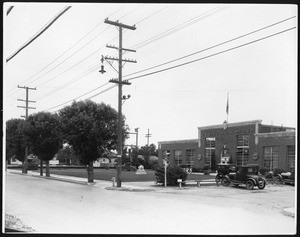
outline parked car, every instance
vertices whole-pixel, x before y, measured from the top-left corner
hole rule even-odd
[[[236,172],[233,172],[228,174],[223,177],[221,182],[223,186],[227,186],[230,184],[234,184],[232,185],[237,186],[241,184],[245,184],[247,189],[251,190],[256,186],[260,189],[264,189],[266,184],[266,180],[263,176],[259,174],[258,169],[259,171],[259,166],[254,164],[251,164],[247,165],[237,166],[237,168]]]
[[[123,170],[130,171],[136,171],[136,167],[132,166],[131,167],[131,163],[125,163],[125,164],[121,166],[122,171]]]
[[[235,172],[237,168],[236,165],[232,164],[227,164],[219,163],[221,164],[217,164],[217,174],[215,178],[215,180],[217,184],[218,186],[218,184],[222,179],[224,177],[230,173],[231,172]]]
[[[291,172],[282,173],[277,175],[276,177],[279,182],[280,183],[284,184],[288,184],[295,185],[295,171],[291,171]]]

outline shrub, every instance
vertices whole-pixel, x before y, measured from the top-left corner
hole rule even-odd
[[[269,173],[269,169],[265,168],[260,168],[259,171],[262,175],[265,175],[268,171]]]
[[[203,174],[204,172],[204,175],[210,175],[210,172],[212,171],[208,170],[204,170]]]
[[[264,175],[266,179],[272,179],[273,177],[273,173],[271,172],[267,172],[269,173],[265,173]]]
[[[201,172],[201,168],[199,168],[193,167],[192,170],[192,172],[199,173]]]
[[[210,170],[210,167],[207,165],[205,165],[202,169],[203,173],[205,170]]]
[[[182,181],[185,181],[188,175],[186,171],[179,167],[167,167],[167,185],[169,186],[173,186],[178,185],[177,179],[182,179]],[[164,185],[164,167],[158,167],[155,172],[156,179],[157,183],[163,183]]]
[[[278,168],[274,168],[273,171],[273,175],[276,176],[279,174],[280,174],[284,171],[282,169]]]

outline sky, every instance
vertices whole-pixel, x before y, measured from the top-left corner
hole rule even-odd
[[[106,18],[131,26],[136,25],[136,30],[123,29],[123,48],[136,50],[136,52],[124,51],[123,58],[136,60],[136,64],[128,62],[123,65],[123,80],[129,80],[132,84],[123,86],[123,95],[130,95],[129,99],[123,101],[122,111],[131,132],[139,128],[138,140],[139,146],[146,145],[148,128],[150,133],[149,144],[161,141],[197,139],[197,127],[220,124],[227,119],[226,108],[228,93],[229,103],[228,123],[261,119],[263,124],[281,125],[291,127],[297,127],[297,25],[297,5],[283,4],[173,4],[64,3],[5,3],[3,10],[4,33],[3,38],[3,93],[4,121],[25,115],[25,109],[16,106],[25,106],[24,102],[16,99],[26,99],[26,90],[19,87],[37,88],[29,91],[29,100],[37,102],[29,104],[31,114],[43,111],[55,112],[75,101],[90,99],[98,103],[103,102],[118,110],[118,88],[108,81],[118,77],[118,61],[103,62],[106,73],[99,73],[101,66],[101,55],[118,58],[118,50],[106,47],[107,44],[119,47],[119,32],[117,27],[103,22]],[[10,60],[5,61],[67,6],[72,6],[42,34]],[[136,145],[136,136],[131,134],[125,145]],[[8,15],[7,10],[10,6],[14,6]]]

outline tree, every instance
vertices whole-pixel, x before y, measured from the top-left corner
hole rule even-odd
[[[41,170],[40,174],[43,175],[43,161],[47,162],[46,163],[46,176],[50,176],[49,162],[55,155],[62,146],[62,141],[61,124],[60,117],[56,114],[52,114],[48,112],[39,112],[39,113],[28,116],[27,120],[28,124],[28,128],[26,132],[28,136],[29,141],[29,145],[33,152],[41,161]]]
[[[64,164],[68,164],[70,165],[75,163],[75,164],[79,165],[79,162],[75,154],[75,152],[71,145],[66,144],[68,145],[66,145],[58,151],[57,155],[57,159],[60,161],[64,162]]]
[[[23,167],[22,172],[24,173],[26,169],[26,164],[24,163],[25,157],[25,150],[27,143],[26,134],[25,136],[26,125],[26,121],[23,119],[11,119],[6,122],[6,161],[8,161],[13,156],[20,161],[23,162]]]
[[[138,153],[139,154],[143,156],[144,158],[145,156],[145,168],[150,168],[150,164],[149,159],[150,156],[158,156],[158,150],[156,148],[155,143],[154,145],[153,143],[148,146],[149,145],[142,146]]]
[[[93,182],[93,161],[94,161],[103,154],[108,151],[114,150],[117,148],[118,128],[118,115],[116,110],[103,103],[99,104],[89,100],[84,100],[86,101],[73,102],[71,106],[64,107],[59,113],[61,117],[64,137],[68,143],[73,147],[76,155],[84,165],[87,165],[88,182]],[[124,125],[123,140],[125,139],[127,129]],[[125,120],[123,115],[123,125]]]

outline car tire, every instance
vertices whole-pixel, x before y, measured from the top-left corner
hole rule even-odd
[[[248,180],[247,182],[246,180],[246,187],[248,190],[252,190],[254,187],[254,182],[252,180]]]
[[[230,182],[228,178],[224,178],[221,180],[221,184],[224,186],[229,186]]]
[[[264,189],[266,185],[266,181],[264,180],[263,179],[261,185],[259,182],[258,185],[259,190],[260,189]]]

